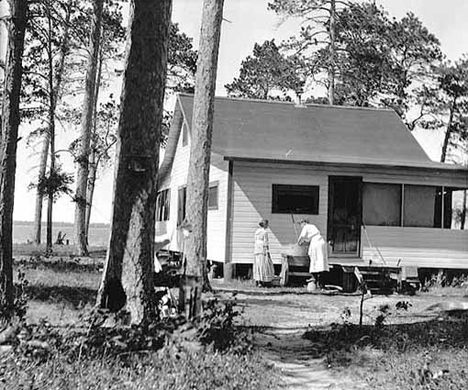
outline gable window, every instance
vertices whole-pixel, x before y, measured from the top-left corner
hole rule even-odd
[[[215,183],[210,183],[209,187],[208,200],[208,210],[217,210],[218,208],[218,198],[219,194],[218,187],[218,182],[213,182]]]
[[[169,220],[170,212],[170,189],[166,189],[161,191],[160,191],[157,196],[156,215],[156,221],[167,221]]]
[[[365,225],[384,226],[401,226],[401,198],[402,186],[398,184],[370,183],[363,183],[363,221]]]
[[[319,212],[319,186],[299,185],[292,185],[272,184],[272,213],[285,213],[308,214],[317,215]]]
[[[186,186],[185,186],[178,188],[178,203],[177,222],[177,226],[180,226],[184,220],[186,216]]]

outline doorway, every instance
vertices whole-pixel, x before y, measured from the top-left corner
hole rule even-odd
[[[362,224],[362,177],[333,176],[329,176],[328,225],[328,241],[331,242],[332,251],[331,255],[339,257],[359,257],[360,253],[361,226]]]

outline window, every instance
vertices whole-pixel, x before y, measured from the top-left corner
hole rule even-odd
[[[404,211],[403,226],[408,227],[440,227],[441,205],[441,189],[434,186],[414,185],[404,185]]]
[[[363,221],[366,225],[385,226],[401,226],[401,185],[397,184],[369,183],[364,183],[363,188]]]
[[[183,123],[182,128],[182,146],[187,146],[188,144],[188,127],[186,123]]]
[[[170,212],[170,189],[166,189],[161,191],[160,191],[157,196],[156,217],[156,221],[167,221],[169,220]]]
[[[178,191],[178,205],[177,222],[177,226],[180,226],[184,220],[186,215],[186,186],[182,187],[180,187]]]
[[[297,185],[288,185],[272,184],[272,213],[286,213],[309,214],[317,215],[319,212],[319,186]]]
[[[460,229],[464,230],[468,229],[467,224],[467,188],[439,187],[438,189],[440,200],[443,189],[444,197],[443,203],[444,207],[443,217],[444,223],[443,228],[449,229],[460,230]],[[439,227],[442,215],[439,216]],[[442,205],[440,204],[440,210],[442,209]],[[442,203],[441,199],[439,203]]]
[[[218,208],[218,182],[214,182],[216,183],[210,183],[209,189],[208,200],[208,209],[211,210],[217,210]]]

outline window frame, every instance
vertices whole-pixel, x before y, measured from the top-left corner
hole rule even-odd
[[[177,226],[180,226],[186,217],[186,212],[187,190],[187,185],[183,185],[178,187],[177,198]],[[183,194],[183,203],[182,205],[181,194]],[[182,209],[182,214],[181,212]]]
[[[165,188],[167,189],[160,190],[157,195],[156,206],[156,222],[162,222],[169,221],[170,217],[170,213],[171,193],[170,188]]]
[[[186,122],[184,121],[182,125],[182,147],[184,147],[188,145],[189,136],[188,133],[188,126]]]
[[[271,210],[272,214],[289,214],[318,215],[320,214],[320,185],[298,184],[272,184],[272,189],[271,206]],[[285,191],[295,189],[296,191],[299,187],[305,190],[313,191],[313,206],[309,209],[295,209],[284,207],[279,207],[279,198]]]
[[[218,210],[219,208],[219,181],[209,182],[209,187],[208,202],[207,207],[208,205],[208,210]],[[210,207],[210,192],[212,189],[216,189],[216,205],[211,205]]]

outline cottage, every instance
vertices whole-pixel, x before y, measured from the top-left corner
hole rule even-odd
[[[215,99],[215,112],[210,177],[208,224],[208,259],[222,263],[231,262],[235,273],[253,263],[253,233],[259,220],[264,217],[270,221],[271,228],[270,243],[273,261],[278,264],[286,247],[297,239],[293,220],[306,217],[319,228],[329,241],[331,263],[368,264],[369,260],[382,261],[391,266],[401,265],[438,268],[468,268],[468,230],[462,221],[466,207],[465,191],[468,187],[468,170],[460,166],[432,162],[393,110],[317,105],[298,106],[292,103],[220,98]],[[169,249],[181,250],[176,226],[184,219],[186,186],[189,158],[193,95],[180,94],[177,98],[173,121],[160,171],[156,232],[174,236]]]

